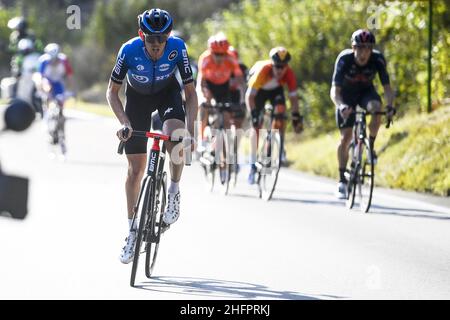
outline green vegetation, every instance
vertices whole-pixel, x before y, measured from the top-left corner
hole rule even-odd
[[[292,53],[293,57],[291,65],[297,76],[302,87],[299,91],[303,98],[304,113],[308,122],[308,130],[315,134],[334,129],[334,118],[329,93],[335,60],[340,51],[350,46],[350,38],[353,31],[359,28],[369,28],[376,34],[377,46],[386,56],[392,84],[396,94],[396,103],[401,114],[424,111],[426,107],[427,53],[427,41],[428,1],[375,1],[309,0],[299,1],[243,0],[216,16],[209,19],[193,33],[190,42],[192,55],[196,56],[205,48],[207,36],[222,29],[229,38],[231,43],[238,48],[242,60],[250,66],[257,60],[267,59],[269,50],[276,45],[283,45]],[[450,26],[448,1],[434,1],[433,26],[433,72],[432,93],[434,107],[440,106],[450,93],[450,66],[448,55],[450,48]]]
[[[381,128],[375,145],[378,155],[378,163],[376,167],[376,184],[383,187],[398,188],[423,192],[429,192],[439,195],[450,196],[450,106],[446,106],[430,114],[409,114],[393,124],[390,129]],[[287,140],[287,152],[289,159],[293,161],[292,168],[334,178],[338,177],[336,150],[339,138],[339,132],[332,132],[312,139],[306,140],[290,135]]]

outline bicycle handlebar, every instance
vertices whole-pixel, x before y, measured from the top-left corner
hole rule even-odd
[[[383,115],[387,116],[387,112],[385,111],[377,111],[369,114],[373,114],[378,115]],[[393,119],[390,117],[388,117],[386,125],[387,130],[393,122]],[[353,113],[357,114],[361,114],[365,115],[369,112],[365,111],[354,111]]]
[[[133,130],[131,134],[131,136],[136,137],[147,138],[151,138],[165,141],[169,141],[179,143],[184,141],[184,137],[179,137],[178,139],[174,139],[167,135],[157,133],[153,132],[143,131]],[[120,141],[117,152],[120,154],[123,154],[124,149],[126,142],[127,141]],[[190,166],[191,164],[191,156],[192,156],[189,151],[189,155],[187,160],[185,164],[186,166]],[[128,134],[129,129],[125,128],[122,132],[123,136],[127,136]]]

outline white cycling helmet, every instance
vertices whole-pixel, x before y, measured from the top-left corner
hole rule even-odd
[[[29,52],[33,50],[34,48],[34,44],[32,40],[27,38],[26,38],[19,40],[17,47],[19,52]]]
[[[54,43],[50,43],[44,48],[44,52],[50,55],[52,59],[56,58],[60,52],[60,47],[58,44]]]

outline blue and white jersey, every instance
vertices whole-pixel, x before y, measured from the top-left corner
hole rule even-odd
[[[178,68],[184,85],[193,81],[193,77],[186,46],[183,40],[177,37],[170,36],[168,39],[162,56],[157,61],[153,61],[145,49],[144,41],[138,37],[131,39],[122,45],[118,54],[115,66],[111,75],[111,80],[121,85],[126,75],[128,84],[138,92],[142,94],[154,94],[171,84],[174,80],[176,68]]]

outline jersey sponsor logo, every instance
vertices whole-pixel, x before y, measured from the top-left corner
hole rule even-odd
[[[175,59],[178,55],[178,52],[175,50],[173,50],[173,52],[172,50],[168,56],[168,60],[171,61]]]
[[[174,70],[173,71],[165,75],[157,76],[155,78],[156,81],[159,81],[167,79],[173,74]]]
[[[138,71],[140,71],[144,70],[144,66],[142,65],[137,65],[137,67],[136,67]]]
[[[192,73],[192,71],[190,67],[187,51],[186,49],[183,49],[182,52],[183,59],[184,71],[187,75],[188,74]]]
[[[141,83],[145,83],[149,82],[149,78],[145,76],[135,75],[137,74],[132,74],[132,78],[137,81]]]
[[[170,66],[169,64],[163,64],[159,66],[159,71],[163,72],[168,70]]]
[[[124,54],[118,58],[116,65],[114,69],[114,72],[118,75],[119,75],[124,62],[125,56],[125,54]]]
[[[167,113],[170,113],[173,109],[174,108],[170,107],[166,109],[164,113],[164,117]]]

